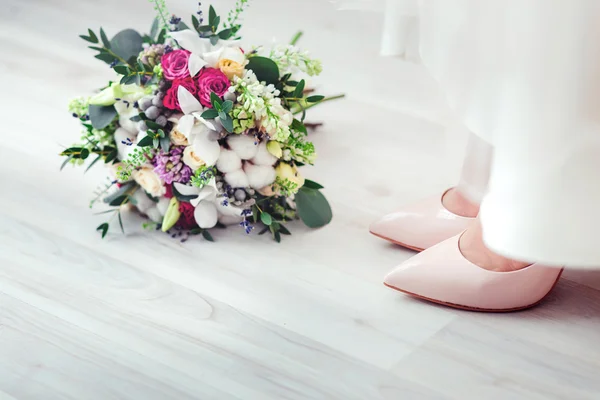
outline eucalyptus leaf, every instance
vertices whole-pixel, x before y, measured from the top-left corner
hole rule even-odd
[[[318,228],[327,225],[332,219],[332,211],[328,202],[321,192],[317,190],[304,187],[303,186],[296,195],[295,199],[297,207],[298,214],[302,221],[310,228]]]
[[[94,57],[100,60],[106,62],[104,63],[110,64],[114,61],[116,60],[115,57],[107,53],[101,53],[94,56]]]
[[[104,202],[109,204],[114,201],[117,197],[125,196],[128,191],[133,187],[135,186],[135,182],[128,182],[123,184],[120,188],[110,195],[103,199]]]
[[[208,241],[213,242],[214,242],[214,240],[212,236],[207,230],[203,230],[202,233],[203,238]]]
[[[92,126],[96,129],[102,129],[109,125],[117,115],[117,112],[114,106],[89,105],[89,115],[91,122]]]
[[[282,234],[287,235],[291,235],[291,233],[285,226],[280,224],[279,228],[279,232]]]
[[[111,206],[120,206],[127,203],[129,200],[129,196],[127,195],[122,195],[115,198],[111,201],[108,204]]]
[[[269,226],[271,225],[273,221],[271,216],[270,214],[266,212],[263,212],[260,214],[261,222],[267,226]]]
[[[159,21],[157,17],[156,16],[153,20],[150,31],[150,35],[149,35],[152,40],[155,40],[158,32],[159,26]]]
[[[147,120],[145,121],[148,128],[153,130],[157,130],[161,128],[161,125],[160,125],[155,122],[151,120]]]
[[[116,73],[123,75],[127,75],[130,73],[130,69],[127,66],[123,65],[117,65],[113,68]]]
[[[162,44],[165,42],[166,35],[167,33],[166,29],[162,28],[164,29],[161,29],[157,39],[157,43]]]
[[[137,146],[141,147],[145,147],[152,146],[153,142],[153,138],[149,136],[146,136],[140,140],[137,144]]]
[[[217,16],[213,21],[213,23],[211,23],[212,28],[216,31],[217,30],[220,23],[220,16]]]
[[[259,56],[255,56],[250,58],[248,64],[246,65],[246,69],[251,70],[256,74],[258,80],[262,82],[266,82],[268,84],[277,84],[279,80],[280,76],[279,68],[276,63],[272,60],[268,58]]]
[[[154,148],[158,148],[160,144],[160,142],[158,138],[153,138],[153,146]]]
[[[124,235],[125,233],[122,220],[120,210],[118,213],[118,219],[120,227],[121,230]]]
[[[296,87],[294,91],[294,97],[298,98],[302,98],[303,97],[303,93],[305,86],[305,81],[303,80],[301,80]]]
[[[211,45],[215,46],[218,43],[219,37],[215,35],[214,35],[210,37],[210,41]]]
[[[318,183],[307,179],[306,181],[305,179],[304,187],[309,189],[313,189],[317,190],[325,188],[324,187]]]
[[[213,109],[208,109],[201,114],[201,117],[205,119],[213,119],[217,118],[219,114],[217,110]]]
[[[197,194],[193,195],[184,195],[179,192],[176,188],[174,184],[172,187],[172,189],[173,195],[180,201],[189,202],[194,199],[198,197],[198,195]]]
[[[222,110],[224,113],[228,113],[232,111],[233,107],[233,102],[229,100],[225,100],[227,101],[224,101],[222,106]]]
[[[111,39],[110,43],[113,52],[123,59],[128,60],[133,56],[137,58],[138,54],[143,50],[142,44],[143,40],[139,33],[132,29],[126,29],[118,33]]]
[[[111,49],[111,45],[103,29],[104,28],[100,28],[100,36],[103,44],[107,49]]]
[[[223,127],[223,128],[227,130],[227,132],[232,133],[233,131],[233,120],[232,118],[228,116],[226,119],[221,119],[221,123]]]
[[[104,223],[100,225],[96,228],[97,231],[101,231],[101,236],[103,239],[106,235],[108,231],[109,227],[108,223]]]
[[[182,21],[181,20],[177,26],[177,31],[188,30],[189,28],[187,24],[184,22]]]
[[[118,154],[118,152],[117,148],[113,148],[108,154],[105,159],[105,164],[107,164],[112,161],[115,160]]]
[[[216,12],[213,6],[211,5],[210,4],[209,11],[209,25],[211,25],[212,26],[214,21],[217,16]]]
[[[130,84],[135,83],[137,79],[136,76],[137,75],[131,75],[127,76],[123,76],[121,80],[120,79],[120,84]]]
[[[325,97],[321,95],[313,95],[315,96],[310,96],[306,98],[306,101],[310,103],[316,103],[322,101]]]
[[[167,152],[169,152],[170,142],[170,138],[168,137],[164,137],[160,139],[160,146],[162,150],[166,153]]]
[[[200,24],[196,16],[194,15],[191,16],[192,24],[193,26],[196,31],[199,32]]]
[[[230,38],[233,32],[234,31],[230,28],[228,28],[223,30],[218,33],[219,38],[225,40]]]

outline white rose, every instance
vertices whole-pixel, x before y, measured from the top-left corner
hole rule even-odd
[[[184,150],[183,154],[182,161],[194,171],[206,164],[194,151],[193,146],[187,146]]]
[[[176,115],[178,116],[173,116],[168,120],[174,123],[173,127],[170,132],[169,135],[171,142],[175,145],[181,146],[185,146],[189,145],[189,142],[185,135],[178,130],[178,121],[182,115]]]
[[[166,193],[166,189],[162,181],[159,176],[155,173],[151,167],[142,167],[142,168],[133,172],[132,175],[133,178],[140,186],[143,189],[153,197],[160,197]]]

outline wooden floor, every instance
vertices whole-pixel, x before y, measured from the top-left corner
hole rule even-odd
[[[144,233],[136,216],[126,217],[127,237],[114,230],[103,242],[94,230],[102,220],[87,208],[92,191],[104,178],[102,167],[87,173],[71,167],[59,174],[61,148],[78,139],[78,126],[65,109],[69,98],[101,86],[111,75],[105,64],[98,62],[77,35],[102,24],[109,35],[124,27],[146,28],[154,12],[146,0],[1,0],[0,7],[0,79],[1,96],[0,187],[0,399],[147,400],[219,399],[266,400],[342,399],[346,400],[405,399],[600,399],[600,273],[567,271],[550,298],[534,310],[510,314],[490,315],[456,311],[418,301],[385,288],[380,281],[387,271],[413,254],[368,235],[368,223],[397,206],[443,189],[456,179],[464,136],[445,130],[447,113],[436,87],[419,66],[376,56],[380,15],[366,12],[339,12],[326,0],[253,0],[245,28],[246,44],[286,41],[300,28],[306,31],[302,43],[325,61],[326,72],[316,83],[324,93],[347,92],[348,100],[323,106],[311,119],[327,123],[315,136],[321,159],[304,174],[324,184],[335,211],[334,223],[318,232],[292,225],[294,235],[278,245],[265,236],[244,236],[239,228],[215,232],[216,244],[193,239],[184,244],[159,232]],[[195,1],[167,1],[173,13],[193,13]],[[218,10],[227,10],[230,2],[218,1]]]

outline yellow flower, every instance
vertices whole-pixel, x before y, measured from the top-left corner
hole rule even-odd
[[[228,59],[224,58],[218,61],[217,68],[220,69],[228,78],[232,81],[234,76],[242,77],[244,73],[244,66],[238,62]]]

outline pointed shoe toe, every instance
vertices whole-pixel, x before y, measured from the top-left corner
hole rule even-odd
[[[369,229],[372,234],[396,244],[413,250],[420,251],[431,247],[465,230],[475,218],[464,217],[451,213],[442,204],[443,195],[437,195],[428,199],[406,206],[395,212],[387,215],[372,224]]]
[[[413,257],[393,270],[385,277],[384,284],[402,292],[422,299],[456,308],[475,311],[504,312],[522,310],[536,305],[549,293],[558,281],[563,269],[534,264],[520,270],[509,272],[496,272],[483,269],[465,259],[459,249],[459,234]]]

